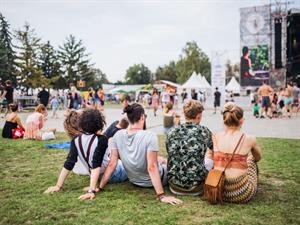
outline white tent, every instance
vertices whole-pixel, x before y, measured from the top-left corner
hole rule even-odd
[[[181,87],[181,88],[188,89],[201,89],[202,87],[202,83],[200,77],[194,72],[191,76]]]
[[[240,94],[240,85],[237,81],[235,77],[232,77],[229,83],[227,84],[225,89],[228,91],[233,91],[234,94]]]
[[[211,89],[211,85],[210,85],[205,77],[200,75],[202,86],[203,89]]]

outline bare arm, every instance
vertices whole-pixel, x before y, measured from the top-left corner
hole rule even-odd
[[[16,120],[16,121],[19,127],[23,129],[24,130],[25,130],[24,125],[23,127],[22,122],[20,118],[18,116]]]
[[[182,201],[172,196],[165,196],[164,194],[164,190],[162,185],[159,171],[158,167],[157,156],[157,152],[155,151],[149,151],[147,152],[147,156],[148,172],[155,190],[158,197],[161,202],[168,203],[173,205],[182,203]]]
[[[1,98],[4,98],[6,95],[7,92],[8,91],[4,90],[2,95]]]
[[[55,186],[50,187],[43,193],[52,193],[60,191],[60,190],[62,187],[64,183],[64,182],[68,175],[70,171],[66,169],[63,167],[60,174],[57,182]]]
[[[103,189],[106,184],[109,180],[117,165],[119,156],[118,153],[119,152],[115,149],[112,149],[111,152],[111,158],[109,163],[102,178],[99,186],[100,190]]]
[[[165,193],[162,185],[159,171],[158,167],[157,156],[157,152],[153,151],[149,151],[147,152],[147,156],[148,172],[155,190],[157,194]]]
[[[94,191],[96,191],[97,182],[99,178],[100,174],[100,167],[98,167],[94,169],[91,169],[90,184],[89,190]],[[91,193],[89,192],[85,194],[80,196],[78,199],[82,200],[93,199],[95,197],[95,193],[91,192]]]
[[[261,157],[261,149],[257,142],[256,138],[254,136],[253,145],[251,151],[253,156],[257,162],[260,161]]]

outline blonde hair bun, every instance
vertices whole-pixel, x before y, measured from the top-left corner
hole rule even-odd
[[[241,119],[243,118],[243,109],[235,104],[236,103],[229,102],[224,105],[223,114],[223,120],[225,125],[229,127],[236,127],[240,126]]]

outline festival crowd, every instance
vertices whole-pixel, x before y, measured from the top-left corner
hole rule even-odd
[[[159,147],[157,134],[147,129],[147,115],[142,104],[136,103],[125,97],[123,101],[123,115],[104,130],[106,123],[103,114],[105,99],[103,89],[94,90],[90,87],[87,97],[83,98],[73,85],[70,90],[67,96],[64,128],[71,140],[70,150],[57,181],[55,185],[48,188],[44,193],[52,193],[61,191],[68,175],[72,171],[77,174],[90,175],[90,182],[83,195],[78,198],[82,200],[93,199],[103,191],[107,183],[119,183],[127,180],[135,186],[143,188],[153,187],[157,199],[161,202],[172,204],[182,204],[180,198],[165,194],[165,187],[168,187],[171,193],[177,196],[186,195],[198,196],[204,195],[204,199],[212,203],[224,202],[239,203],[248,203],[257,193],[258,169],[257,163],[261,158],[261,150],[255,137],[240,131],[245,121],[243,109],[231,101],[226,102],[222,110],[224,130],[213,134],[208,127],[202,126],[204,108],[201,102],[205,101],[205,96],[199,97],[195,90],[191,92],[191,97],[184,91],[182,95],[184,123],[180,123],[180,116],[172,108],[177,105],[178,97],[175,91],[165,91],[160,94],[156,88],[151,94],[143,95],[144,101],[152,108],[155,116],[160,105],[163,109],[163,125],[166,136],[167,159],[158,155]],[[3,129],[2,136],[6,138],[14,138],[17,134],[14,130],[23,131],[23,138],[33,140],[49,140],[55,138],[55,128],[43,129],[47,114],[47,107],[50,103],[54,118],[58,117],[57,113],[60,103],[60,96],[50,97],[44,86],[38,95],[40,103],[27,118],[25,124],[22,123],[18,114],[18,104],[13,104],[11,82],[7,81],[1,97],[6,99],[10,111],[6,116],[6,122]],[[269,85],[263,84],[252,98],[253,106],[261,105],[262,110],[258,110],[259,116],[274,116],[272,104],[280,105],[282,100],[285,113],[289,116],[296,103],[299,111],[299,88],[293,87],[289,84],[285,89],[281,90],[276,101],[274,99],[275,94]],[[216,87],[214,108],[220,107],[220,100],[221,94]]]

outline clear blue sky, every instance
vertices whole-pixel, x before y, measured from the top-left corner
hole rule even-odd
[[[82,39],[84,44],[91,55],[92,62],[99,68],[108,75],[110,81],[122,80],[128,67],[136,63],[143,63],[153,71],[160,65],[166,64],[171,60],[177,60],[180,53],[186,42],[195,40],[210,58],[212,51],[221,50],[228,50],[228,57],[237,62],[239,55],[239,8],[243,7],[268,4],[270,0],[203,0],[193,1],[189,0],[173,1],[162,0],[158,1],[119,1],[63,0],[30,0],[17,1],[13,0],[0,0],[0,10],[10,23],[13,29],[20,29],[26,21],[34,28],[43,41],[49,40],[56,47],[63,43],[67,35],[74,34],[77,38]],[[294,4],[300,6],[300,0],[294,0]]]

